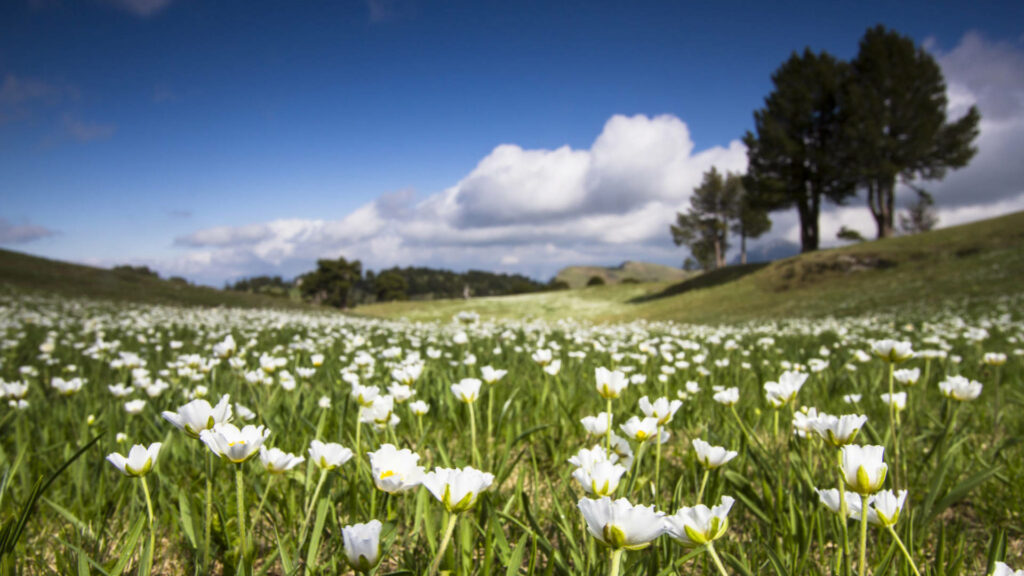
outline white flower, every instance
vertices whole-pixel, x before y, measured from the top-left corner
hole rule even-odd
[[[572,475],[580,484],[587,493],[594,496],[612,496],[617,488],[621,478],[627,470],[626,468],[607,460],[594,462],[592,466],[577,468]]]
[[[76,378],[66,381],[59,377],[54,377],[51,381],[51,386],[60,394],[66,396],[72,395],[80,391],[84,383],[83,378]]]
[[[1007,358],[1006,354],[1002,353],[988,352],[983,355],[983,363],[990,366],[1001,366],[1007,362]]]
[[[596,500],[584,498],[578,502],[578,507],[583,515],[590,533],[601,542],[614,549],[638,550],[647,547],[654,540],[664,533],[665,527],[663,521],[664,513],[655,511],[654,506],[633,505],[623,497],[615,501],[606,496]]]
[[[366,573],[373,569],[380,561],[380,534],[383,524],[378,520],[374,519],[367,523],[362,523],[343,527],[342,532],[344,549],[348,562],[353,569],[359,572]]]
[[[321,396],[318,400],[318,407],[322,409],[328,409],[332,406],[331,398],[327,396]]]
[[[602,446],[596,445],[589,449],[582,448],[573,456],[566,460],[575,467],[591,470],[598,462],[609,461],[615,461],[616,458],[614,453],[610,459],[609,456]]]
[[[719,505],[712,508],[699,504],[693,507],[683,507],[674,515],[665,517],[664,521],[667,534],[685,546],[695,547],[705,545],[721,537],[728,529],[728,514],[735,500],[728,496],[723,496]]]
[[[551,362],[553,353],[550,349],[537,349],[532,355],[532,359],[538,364],[544,366]]]
[[[471,467],[452,469],[439,467],[423,476],[422,483],[435,498],[442,503],[449,512],[455,513],[462,512],[471,508],[475,505],[481,493],[489,488],[494,480],[493,474],[477,470]]]
[[[962,376],[952,376],[939,383],[940,390],[944,396],[961,402],[974,400],[979,396],[983,388],[982,384],[976,381],[971,381]]]
[[[409,404],[410,409],[416,416],[422,416],[428,413],[430,408],[429,404],[424,401],[414,401]]]
[[[895,525],[898,520],[907,496],[907,490],[900,490],[897,494],[889,490],[885,490],[871,496],[868,501],[868,522],[874,525],[885,527]],[[860,507],[858,507],[857,514],[853,517],[860,519]]]
[[[780,376],[778,382],[768,382],[764,384],[764,388],[768,402],[774,407],[777,408],[784,406],[794,399],[808,377],[808,375],[803,373],[791,371],[785,371]]]
[[[368,408],[364,408],[360,415],[360,421],[364,423],[370,423],[380,427],[396,424],[398,423],[398,417],[393,413],[394,405],[394,398],[388,395],[376,397],[373,402]]]
[[[238,417],[242,420],[246,421],[250,421],[256,418],[256,414],[251,410],[247,407],[239,403],[234,403],[234,410]]]
[[[862,394],[847,394],[843,396],[843,401],[848,404],[856,404],[860,402],[862,398]]]
[[[242,463],[256,455],[270,432],[263,426],[248,425],[241,429],[229,423],[216,423],[212,429],[201,430],[199,437],[213,453],[233,463]]]
[[[549,375],[556,376],[560,372],[561,366],[561,359],[556,359],[547,365],[543,367],[543,371]]]
[[[451,385],[451,392],[461,401],[467,403],[474,403],[478,398],[482,382],[478,379],[472,378],[464,378],[459,383]]]
[[[697,455],[697,460],[705,467],[711,469],[715,469],[720,467],[727,463],[739,454],[735,451],[730,451],[723,447],[714,446],[700,439],[693,439],[692,444]]]
[[[124,408],[127,413],[131,415],[135,415],[140,414],[145,407],[147,402],[141,399],[138,399],[129,401],[124,404]]]
[[[648,417],[653,417],[657,419],[659,425],[663,426],[670,422],[676,412],[681,407],[682,402],[678,400],[669,401],[666,397],[657,398],[653,404],[649,401],[646,395],[639,400],[639,406],[642,412]]]
[[[332,470],[344,464],[352,458],[354,452],[338,443],[325,443],[318,440],[312,440],[308,450],[310,461],[318,466],[321,470]]]
[[[592,435],[603,436],[607,433],[608,428],[612,425],[613,417],[611,413],[605,412],[601,412],[594,416],[587,416],[581,419],[581,422],[587,432]]]
[[[213,407],[204,399],[196,399],[178,408],[177,412],[163,411],[162,416],[176,427],[195,439],[199,438],[202,431],[212,429],[216,424],[227,423],[232,419],[232,410],[229,395],[225,394],[221,398],[217,405]]]
[[[891,395],[887,393],[880,394],[881,401],[888,406],[892,406],[895,410],[900,411],[905,410],[907,396],[906,392],[899,392]]]
[[[732,406],[739,402],[739,389],[735,386],[730,388],[724,389],[715,393],[713,397],[714,401],[727,406]]]
[[[819,496],[819,501],[834,513],[839,514],[841,506],[839,490],[833,488],[823,490],[819,489],[815,489]],[[852,506],[856,505],[859,512],[860,498],[847,498],[847,516],[852,518],[853,514]]]
[[[303,457],[287,453],[277,448],[266,448],[266,446],[260,446],[260,457],[261,463],[266,471],[272,474],[281,474],[292,469],[305,460]]]
[[[847,445],[842,448],[841,459],[841,470],[848,489],[859,494],[868,495],[880,490],[885,479],[887,471],[887,466],[884,461],[884,446],[869,446]]]
[[[481,368],[482,378],[486,383],[491,384],[495,383],[502,379],[507,374],[506,370],[495,369],[490,366],[485,366]]]
[[[139,444],[133,446],[130,450],[127,458],[118,453],[112,453],[108,455],[106,459],[114,466],[125,475],[137,477],[142,476],[148,473],[156,462],[162,445],[160,442],[151,444],[147,447]]]
[[[993,572],[991,576],[1024,576],[1024,569],[1015,571],[1009,566],[1006,563],[997,561]]]
[[[618,398],[630,382],[624,373],[619,371],[610,371],[602,366],[595,369],[596,384],[597,390],[604,399]]]
[[[852,443],[867,420],[867,415],[843,415],[839,417],[822,413],[812,420],[808,420],[808,427],[832,445],[837,447]]]
[[[657,435],[658,429],[657,418],[647,417],[643,419],[633,416],[625,423],[620,425],[620,429],[625,433],[626,437],[639,442],[643,442]]]
[[[420,484],[424,475],[424,468],[417,464],[420,456],[407,449],[398,450],[393,444],[384,444],[377,451],[368,453],[374,482],[378,489],[392,494],[411,490]]]
[[[906,341],[897,341],[890,339],[885,339],[877,341],[871,343],[873,354],[888,363],[900,363],[913,357],[914,353],[911,343]]]
[[[352,384],[352,396],[362,408],[366,408],[371,407],[380,394],[380,389],[376,386],[366,386],[358,384]]]
[[[895,370],[893,374],[894,380],[904,385],[911,386],[917,383],[921,374],[920,368],[905,368],[903,369]]]
[[[108,389],[113,396],[117,397],[125,397],[131,395],[133,390],[129,387],[119,383],[112,385],[108,385]]]

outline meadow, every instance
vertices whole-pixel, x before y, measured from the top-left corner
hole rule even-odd
[[[0,567],[4,574],[537,574],[922,575],[1012,574],[1001,562],[1023,569],[1024,438],[1024,328],[1019,294],[914,313],[753,320],[718,326],[645,320],[596,324],[580,320],[500,318],[463,311],[436,322],[357,317],[307,310],[219,309],[83,300],[6,290],[0,297],[0,473]]]

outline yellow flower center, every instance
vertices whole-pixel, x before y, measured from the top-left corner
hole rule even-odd
[[[392,470],[388,470],[383,472],[380,476],[381,479],[385,479],[395,475],[395,472],[391,471]]]

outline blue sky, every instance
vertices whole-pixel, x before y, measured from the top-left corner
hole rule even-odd
[[[1023,42],[1024,5],[916,2],[793,2],[779,8],[758,3],[448,2],[390,0],[297,3],[180,0],[13,0],[0,6],[0,246],[50,257],[99,264],[142,263],[207,284],[253,273],[299,274],[318,257],[359,257],[372,267],[413,264],[518,271],[544,278],[568,263],[615,263],[632,257],[678,264],[684,257],[665,232],[674,210],[685,206],[694,178],[711,165],[742,171],[746,158],[738,141],[770,88],[770,73],[793,51],[808,46],[849,59],[866,27],[880,22],[926,44],[941,61],[951,88],[951,103],[978,103],[986,117],[982,165],[1003,165],[1022,129],[1019,96]],[[1022,207],[1019,170],[998,175],[984,199],[968,195],[970,168],[939,190],[949,209],[946,224]],[[765,251],[790,243],[791,215],[779,214],[772,234],[760,243]],[[825,216],[839,223],[864,224],[864,213],[836,210]]]

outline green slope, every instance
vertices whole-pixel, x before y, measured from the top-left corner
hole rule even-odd
[[[357,308],[356,313],[369,316],[406,317],[419,320],[448,319],[460,310],[474,310],[485,316],[513,317],[526,315],[551,319],[567,317],[604,321],[640,318],[714,323],[802,316],[848,315],[877,311],[897,315],[921,309],[935,310],[951,302],[969,298],[982,304],[1004,295],[1024,293],[1024,211],[994,219],[913,236],[894,238],[796,256],[761,266],[732,267],[675,283],[610,286],[510,297],[444,301],[429,303],[391,303]]]
[[[594,276],[601,277],[608,284],[616,284],[628,279],[643,283],[658,282],[676,282],[684,280],[696,274],[668,266],[645,262],[627,261],[617,267],[579,266],[572,266],[564,268],[556,275],[555,279],[567,282],[571,288],[575,289],[585,287],[589,279]]]
[[[228,292],[206,287],[188,285],[126,272],[119,272],[47,259],[0,249],[0,288],[11,287],[21,290],[47,292],[79,297],[85,297],[120,301],[182,305],[281,308],[308,308],[304,304],[286,299],[238,292]]]

